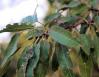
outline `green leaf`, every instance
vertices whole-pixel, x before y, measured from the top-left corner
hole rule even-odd
[[[35,75],[33,76],[38,77],[45,77],[47,73],[48,68],[46,68],[43,64],[39,63],[35,71]]]
[[[20,66],[22,66],[27,63],[30,58],[32,57],[33,53],[31,53],[32,51],[32,49],[30,49],[27,47],[26,47],[23,52],[21,56],[18,61],[17,66],[18,69],[22,67]]]
[[[78,17],[76,16],[67,16],[65,17],[60,17],[60,20],[64,22],[62,23],[66,23],[65,25],[69,26],[67,24],[72,25],[70,24],[75,24],[76,21],[77,23]],[[62,26],[62,25],[61,24],[61,26]]]
[[[79,42],[74,38],[72,36],[70,32],[58,26],[53,26],[49,31],[49,35],[57,42],[63,45],[67,45],[65,46],[76,48],[80,46]]]
[[[14,23],[13,25],[9,24],[6,26],[7,27],[2,30],[0,30],[0,33],[5,32],[14,32],[21,31],[29,29],[33,29],[34,28],[33,25],[22,24]]]
[[[26,73],[26,77],[34,77],[33,73],[35,68],[36,68],[37,64],[39,60],[40,54],[40,44],[38,44],[34,46],[33,49],[33,55],[29,61],[28,62]]]
[[[57,54],[57,58],[60,68],[64,70],[65,69],[71,69],[73,65],[72,64],[71,60],[68,54],[67,55],[68,51],[67,48],[63,46],[61,46],[59,50],[58,47],[56,52]]]
[[[32,49],[29,49],[29,47],[26,47],[24,50],[22,55],[18,61],[17,66],[17,74],[16,72],[17,77],[25,77],[26,68],[27,66],[28,60],[32,57],[33,53]]]
[[[96,26],[99,30],[99,16],[95,16],[94,19],[96,21],[94,21],[96,25]]]
[[[76,76],[72,71],[67,69],[68,70],[62,70],[63,72],[64,77],[76,77]]]
[[[70,15],[75,15],[82,16],[84,19],[88,14],[88,7],[86,5],[82,4],[78,7],[72,8],[71,8],[69,12]]]
[[[22,19],[21,23],[32,24],[36,22],[38,22],[37,13],[35,11],[34,15],[28,16]]]
[[[88,27],[87,24],[81,24],[80,33],[81,34],[85,34]]]
[[[94,54],[95,56],[95,60],[98,65],[99,68],[99,37],[96,37],[93,41],[95,50]]]
[[[90,55],[91,41],[90,38],[86,35],[83,34],[79,36],[81,37],[79,38],[81,43],[81,47],[87,55]]]
[[[40,48],[41,52],[40,56],[41,54],[41,59],[40,57],[41,61],[46,61],[48,59],[49,53],[50,45],[47,40],[42,40],[40,43]]]
[[[29,31],[26,36],[28,39],[34,37],[38,37],[42,35],[43,33],[44,35],[44,31],[40,28],[41,29],[34,29]]]
[[[15,34],[12,38],[6,50],[6,52],[4,56],[3,63],[2,61],[1,67],[3,67],[7,61],[8,61],[15,52],[17,49],[18,42],[19,38],[18,40],[19,36],[19,34]]]
[[[79,6],[81,4],[80,1],[74,1],[74,0],[70,2],[67,6],[69,8],[73,8]]]
[[[45,21],[50,22],[56,19],[60,16],[60,13],[55,13],[48,15],[45,19]]]

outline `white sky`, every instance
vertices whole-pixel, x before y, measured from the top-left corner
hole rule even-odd
[[[0,0],[0,29],[3,29],[7,24],[11,23],[20,22],[22,19],[23,18],[29,15],[33,15],[35,8],[38,2],[39,7],[38,5],[37,11],[37,15],[40,22],[44,17],[45,13],[46,15],[48,4],[47,6],[47,1],[45,0]],[[0,43],[4,42],[4,40],[8,40],[9,42],[10,38],[9,40],[8,38],[10,34],[11,33],[4,33],[0,34]]]

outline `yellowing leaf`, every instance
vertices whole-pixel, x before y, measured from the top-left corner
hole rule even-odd
[[[86,32],[86,33],[90,38],[91,36],[92,41],[94,38],[95,36],[96,38],[96,33],[94,27],[90,26],[90,28],[89,26]]]
[[[26,47],[34,45],[33,44],[34,39],[31,40],[27,40],[23,43],[21,48],[19,48],[19,50],[14,54],[14,58],[17,60],[19,60],[19,59],[23,52]]]

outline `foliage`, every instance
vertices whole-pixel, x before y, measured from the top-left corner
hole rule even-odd
[[[23,19],[21,23],[16,23],[12,25],[7,25],[5,29],[1,30],[0,33],[3,32],[14,32],[14,34],[7,48],[6,49],[5,54],[1,53],[0,54],[3,54],[1,61],[0,68],[0,77],[6,76],[9,71],[9,67],[13,61],[16,61],[16,69],[15,77],[44,77],[50,74],[51,75],[57,71],[62,71],[60,72],[61,77],[92,77],[93,75],[93,70],[97,68],[99,71],[99,19],[98,0],[48,0],[51,6],[54,7],[55,3],[58,2],[62,8],[55,8],[59,10],[58,11],[50,14],[45,18],[45,23],[44,25],[43,23],[41,27],[35,27],[35,22],[38,22],[37,15],[37,14],[32,15],[34,16],[29,16]],[[63,17],[62,13],[65,11],[68,11],[67,15]]]

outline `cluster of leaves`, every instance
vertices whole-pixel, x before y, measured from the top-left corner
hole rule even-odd
[[[15,33],[10,42],[5,52],[7,52],[3,55],[2,60],[0,67],[0,77],[6,76],[9,71],[9,65],[10,67],[14,59],[16,62],[16,70],[15,77],[44,77],[49,74],[51,75],[52,74],[57,70],[62,71],[61,73],[62,77],[92,77],[94,67],[97,66],[97,69],[99,69],[99,13],[98,15],[99,11],[97,5],[98,0],[85,0],[87,1],[81,0],[66,0],[65,6],[58,11],[58,12],[47,16],[45,20],[46,20],[47,23],[46,24],[41,26],[42,27],[36,27],[32,25],[34,24],[25,24],[31,20],[24,19],[24,23],[19,24],[7,25],[5,29],[1,30],[0,32],[15,32]],[[62,16],[60,11],[62,10],[62,11],[67,10],[68,10],[68,14],[66,16]],[[34,22],[33,23],[37,21],[37,17],[32,20]],[[80,26],[78,30],[78,28],[79,24]],[[49,0],[50,2],[53,0]],[[31,18],[29,17],[28,17],[26,18]],[[92,14],[91,16],[89,15]]]

